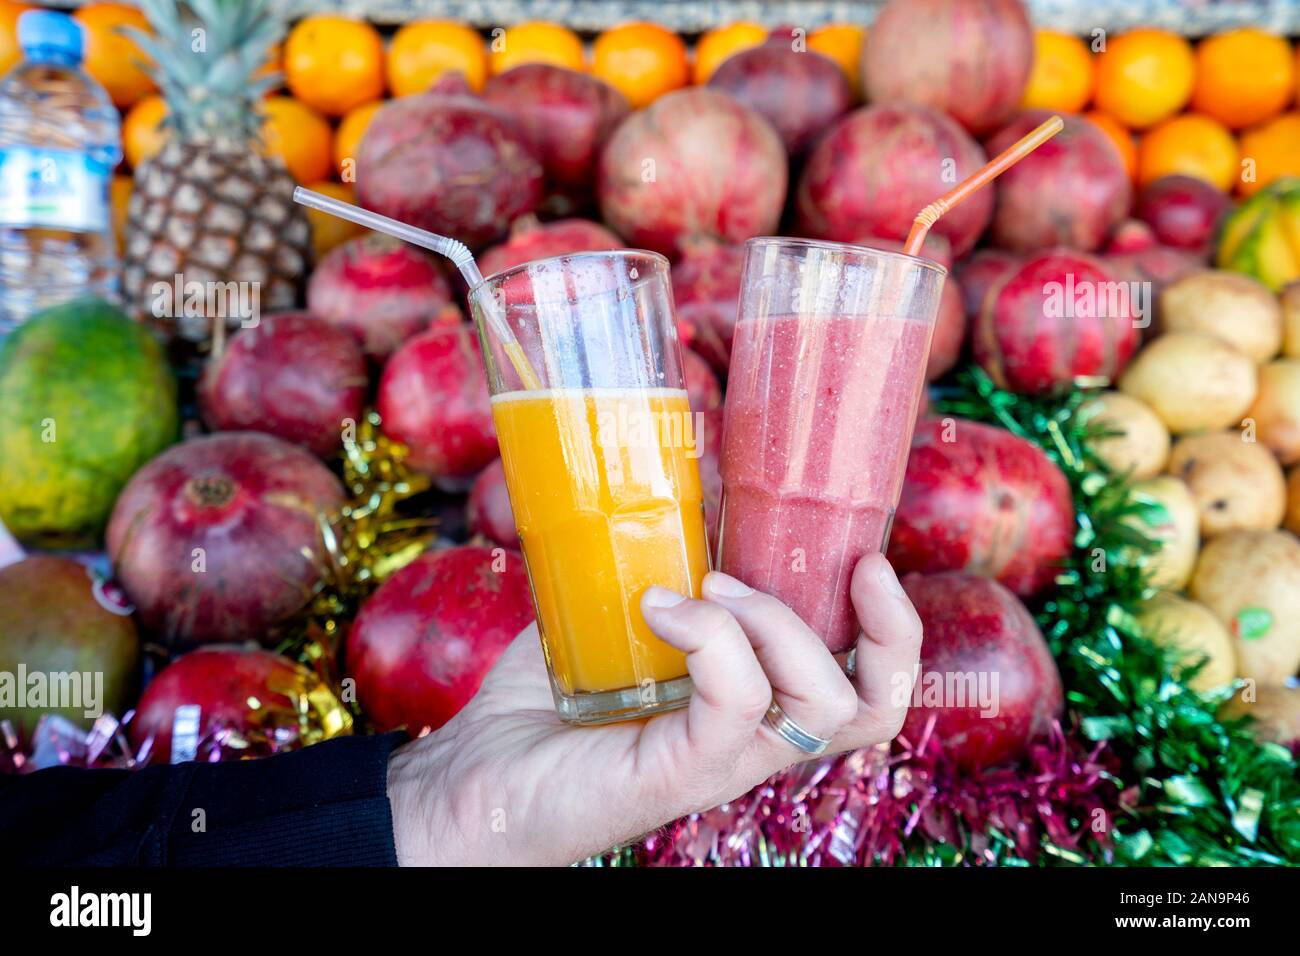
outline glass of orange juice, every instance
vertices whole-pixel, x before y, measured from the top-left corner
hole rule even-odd
[[[541,638],[558,712],[567,721],[583,724],[638,718],[684,705],[692,689],[682,654],[652,634],[638,609],[641,595],[654,584],[697,598],[709,563],[697,460],[703,446],[699,420],[688,407],[666,259],[651,252],[626,250],[572,255],[530,262],[487,278],[470,295],[492,393],[492,406],[508,488],[536,607]],[[490,309],[506,319],[530,368],[506,352],[487,319]]]

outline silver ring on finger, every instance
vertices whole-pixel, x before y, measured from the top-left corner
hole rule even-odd
[[[764,722],[786,741],[801,751],[814,756],[824,753],[831,743],[830,739],[819,737],[807,731],[787,715],[774,698],[764,717]]]

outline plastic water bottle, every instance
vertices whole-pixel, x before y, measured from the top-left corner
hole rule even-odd
[[[117,296],[117,265],[109,196],[112,172],[121,157],[118,115],[104,89],[81,69],[82,35],[78,23],[62,13],[39,10],[20,15],[17,38],[26,58],[0,80],[0,340],[37,310],[84,295]]]

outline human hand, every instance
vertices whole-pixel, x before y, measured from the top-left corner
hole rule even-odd
[[[784,740],[762,720],[773,698],[800,728],[832,741],[828,753],[856,749],[891,740],[902,726],[921,644],[921,622],[884,556],[868,555],[856,566],[850,591],[862,631],[857,641],[855,677],[847,677],[820,639],[782,602],[715,571],[704,578],[704,600],[692,600],[656,587],[642,599],[642,612],[655,635],[684,652],[694,688],[688,707],[646,720],[583,728],[562,722],[555,711],[535,624],[525,629],[506,651],[471,702],[445,727],[397,749],[390,761],[388,782],[398,859],[403,865],[564,865],[630,840],[682,815],[727,802],[808,755]],[[909,695],[900,695],[897,675],[904,675]]]

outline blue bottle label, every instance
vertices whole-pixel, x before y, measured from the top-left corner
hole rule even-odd
[[[17,146],[0,149],[0,226],[24,228],[52,228],[80,232],[100,232],[109,228],[110,218],[109,193],[111,168],[78,151]]]

